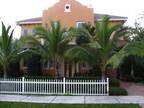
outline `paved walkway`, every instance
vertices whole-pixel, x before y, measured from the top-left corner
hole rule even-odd
[[[72,104],[85,104],[83,103],[88,104],[117,104],[121,103],[126,104],[132,103],[133,104],[144,104],[144,96],[38,96],[32,95],[34,96],[26,95],[6,95],[0,94],[0,101],[7,102],[18,102],[35,103],[55,103]]]
[[[128,91],[128,95],[131,96],[144,96],[144,84],[135,83],[127,82],[121,82],[121,87],[124,88]]]

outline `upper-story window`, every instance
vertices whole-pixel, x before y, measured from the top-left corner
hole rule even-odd
[[[27,29],[23,29],[22,32],[22,36],[28,35],[28,30]]]
[[[76,27],[78,28],[82,28],[85,23],[86,22],[80,21],[78,22],[76,22]]]
[[[69,4],[65,4],[64,11],[65,12],[71,12],[71,5]]]

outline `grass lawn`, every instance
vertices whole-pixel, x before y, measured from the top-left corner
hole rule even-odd
[[[21,103],[12,103],[4,102],[0,102],[0,108],[142,108],[138,105],[126,104],[109,104],[107,105],[93,104],[79,105],[77,104],[78,105],[74,104],[76,105],[68,104],[35,104]]]

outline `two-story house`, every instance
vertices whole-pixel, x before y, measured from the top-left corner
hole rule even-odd
[[[17,23],[20,27],[21,25],[21,34],[22,36],[30,34],[32,34],[36,31],[33,29],[37,26],[42,26],[47,27],[50,23],[50,21],[55,21],[59,20],[62,26],[65,27],[79,27],[84,23],[90,22],[93,26],[97,21],[101,21],[102,19],[106,14],[100,14],[94,13],[94,12],[93,8],[89,8],[89,7],[83,5],[76,0],[59,0],[55,5],[51,7],[46,10],[43,11],[42,16],[36,18],[32,18],[24,20],[18,21]],[[110,17],[110,21],[114,24],[121,23],[119,24],[124,24],[126,20],[127,22],[127,17],[116,16],[112,15],[106,15]]]

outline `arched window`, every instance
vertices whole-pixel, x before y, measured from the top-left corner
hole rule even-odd
[[[65,12],[71,12],[71,5],[69,4],[65,4],[64,11]]]

